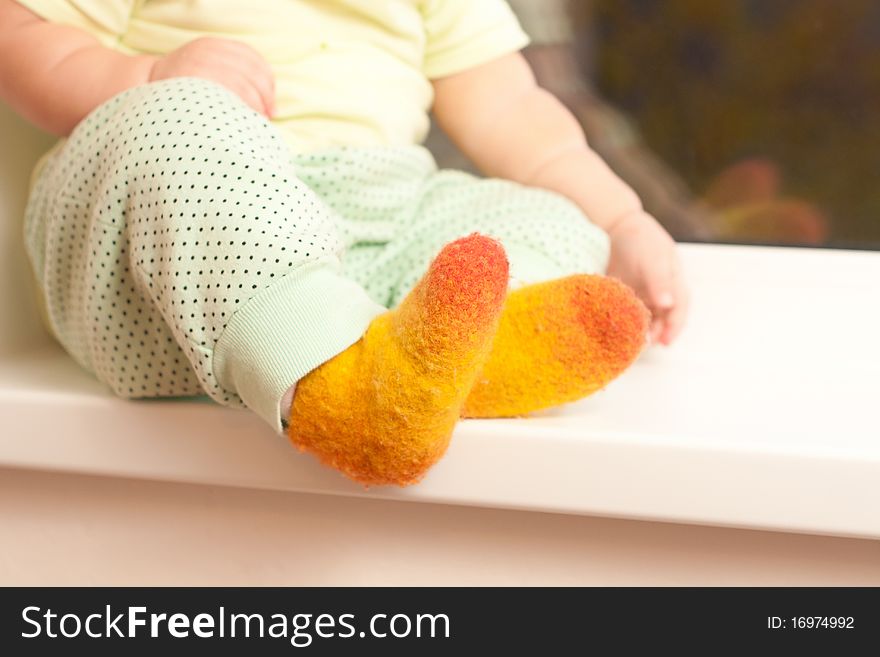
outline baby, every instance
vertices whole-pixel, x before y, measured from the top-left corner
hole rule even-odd
[[[517,416],[580,398],[604,386],[634,361],[646,337],[667,345],[677,336],[688,303],[671,237],[642,208],[638,197],[589,149],[579,125],[554,97],[539,88],[519,51],[528,41],[507,4],[495,0],[0,0],[0,97],[37,125],[64,138],[38,164],[26,214],[26,241],[53,333],[77,361],[125,398],[207,394],[222,404],[247,406],[301,447],[363,484],[411,484],[442,456],[458,418]],[[439,171],[423,146],[429,112],[489,179],[451,171]]]

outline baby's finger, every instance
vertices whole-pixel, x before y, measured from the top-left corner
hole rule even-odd
[[[261,94],[255,85],[251,77],[243,68],[240,64],[227,66],[224,69],[224,73],[221,83],[231,90],[256,111],[265,116],[269,116],[269,109]]]
[[[260,114],[267,115],[267,111],[264,103],[260,95],[249,81],[237,75],[235,81],[231,83],[232,90],[249,106]]]
[[[657,311],[667,311],[672,308],[675,303],[674,288],[674,269],[675,265],[674,258],[649,258],[643,265],[644,286],[646,293],[646,300],[650,308]]]
[[[274,111],[274,81],[271,77],[261,76],[250,78],[251,85],[259,96],[263,107],[263,114],[269,118],[272,118]]]
[[[660,342],[665,345],[671,344],[679,335],[684,325],[689,308],[689,294],[683,279],[680,273],[676,272],[675,279],[675,305],[670,309],[666,315],[662,334],[660,336]]]
[[[265,114],[270,118],[274,114],[275,100],[275,83],[274,76],[268,66],[261,60],[255,64],[247,64],[245,75],[259,95],[265,109]]]
[[[275,79],[271,68],[262,56],[251,47],[241,43],[235,43],[233,56],[226,61],[229,66],[233,67],[248,79],[260,96],[265,109],[263,113],[270,117],[274,114],[275,104]]]
[[[648,332],[648,340],[649,344],[655,344],[660,342],[666,326],[666,311],[658,310],[652,310],[652,317]]]

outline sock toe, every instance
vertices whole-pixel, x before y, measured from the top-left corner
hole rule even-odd
[[[447,244],[433,261],[424,277],[395,313],[395,324],[399,329],[408,331],[411,336],[410,343],[431,351],[466,351],[483,343],[486,331],[493,331],[505,299],[509,276],[509,267],[504,249],[497,241],[479,234],[473,234]]]
[[[602,388],[626,369],[637,357],[645,343],[650,316],[646,308],[631,289],[615,279],[592,275],[577,275],[520,288],[508,296],[490,357],[465,403],[463,413],[465,417],[505,417],[521,415],[580,399]]]
[[[590,361],[597,365],[601,363],[608,368],[610,377],[615,376],[624,369],[637,357],[644,345],[650,321],[650,313],[632,289],[616,279],[601,276],[585,275],[565,278],[567,290],[563,293],[576,310],[573,316],[575,335],[582,330],[584,338],[578,341],[567,356],[576,360]]]

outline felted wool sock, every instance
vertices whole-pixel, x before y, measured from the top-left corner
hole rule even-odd
[[[368,485],[415,484],[444,453],[468,392],[487,360],[498,325],[508,283],[508,263],[503,247],[492,239],[475,234],[448,244],[433,262],[425,276],[397,308],[374,319],[362,339],[297,382],[290,415],[289,437],[294,444],[355,480]]]
[[[574,275],[568,277],[526,286],[510,293],[505,304],[492,352],[464,405],[463,416],[478,418],[517,416],[580,399],[602,388],[627,368],[636,358],[644,345],[650,317],[647,309],[630,288],[615,279],[596,275]]]

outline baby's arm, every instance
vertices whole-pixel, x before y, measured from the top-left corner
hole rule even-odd
[[[274,101],[274,83],[268,66],[258,54],[243,44],[222,39],[198,39],[163,57],[144,55],[129,56],[105,47],[93,36],[77,28],[45,21],[13,0],[0,0],[0,97],[34,124],[57,135],[67,135],[93,109],[116,94],[130,88],[153,80],[190,75],[214,80],[232,90],[255,109],[267,115],[271,114]]]
[[[12,0],[0,0],[0,96],[33,123],[55,134],[66,135],[90,111],[117,93],[148,80],[154,57],[130,57],[104,48],[95,37],[75,28],[45,21]]]
[[[486,174],[556,191],[578,204],[590,219],[609,234],[612,244],[609,274],[617,276],[636,290],[651,310],[654,317],[652,338],[667,344],[674,339],[681,327],[686,313],[687,293],[680,275],[673,241],[654,219],[644,212],[638,196],[589,147],[579,123],[554,96],[539,87],[525,59],[518,52],[434,82],[435,96],[434,112],[440,125],[462,150]]]

